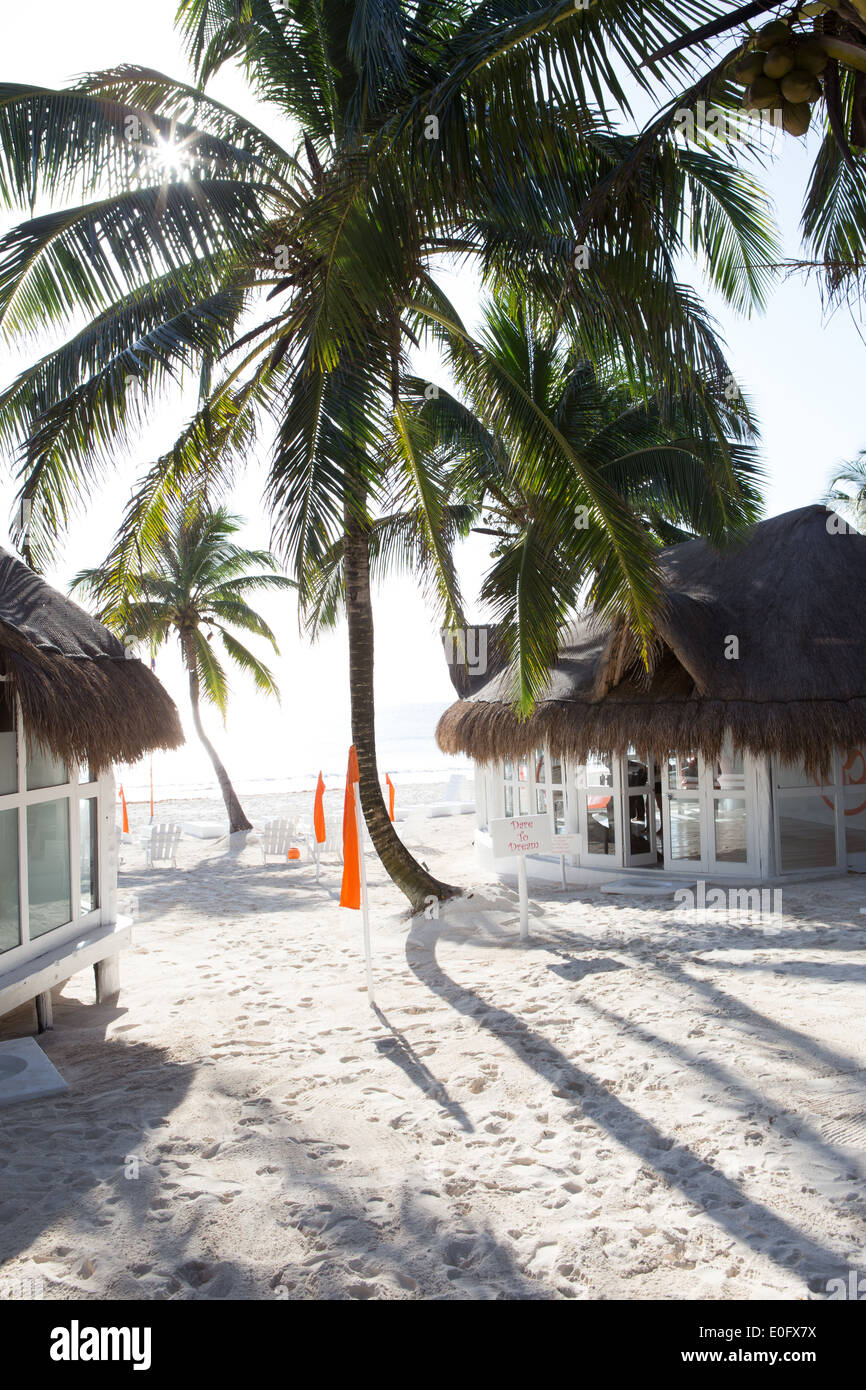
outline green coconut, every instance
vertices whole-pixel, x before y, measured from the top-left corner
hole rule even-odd
[[[795,69],[782,78],[780,86],[783,95],[786,100],[794,104],[814,102],[820,95],[820,86],[816,78],[809,72],[799,69]]]
[[[828,62],[828,55],[822,47],[813,41],[807,39],[797,43],[795,50],[795,67],[816,76],[823,72]]]
[[[730,74],[733,80],[742,85],[749,85],[762,75],[764,70],[764,62],[767,55],[761,51],[745,55],[735,63],[730,70]]]
[[[777,80],[783,77],[793,69],[795,65],[794,48],[790,45],[776,45],[769,50],[763,65],[763,72],[766,76]]]
[[[793,136],[800,137],[805,136],[809,128],[812,113],[810,105],[806,102],[796,103],[785,101],[783,105],[783,127],[785,131]]]
[[[790,31],[786,22],[782,20],[774,20],[759,29],[756,36],[758,45],[767,50],[776,44],[785,43],[790,37]]]
[[[761,76],[749,88],[747,94],[747,104],[750,109],[759,110],[768,109],[782,101],[779,83],[765,76]]]

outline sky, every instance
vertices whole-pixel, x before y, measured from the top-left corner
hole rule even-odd
[[[826,318],[816,283],[793,277],[776,286],[765,313],[744,320],[706,293],[726,343],[734,376],[755,409],[761,425],[767,516],[820,500],[832,470],[866,446],[862,399],[866,349],[847,310]],[[281,706],[256,694],[243,676],[233,679],[230,714],[225,731],[213,713],[208,722],[237,782],[305,775],[325,761],[330,767],[349,739],[346,637],[344,627],[311,646],[299,632],[294,599],[284,595],[256,601],[280,639],[280,657],[268,658],[283,693]],[[146,6],[119,4],[114,0],[30,0],[26,5],[4,6],[0,80],[60,86],[81,73],[130,61],[183,78],[189,75],[173,25],[175,0],[148,0]],[[453,699],[436,624],[408,576],[390,581],[375,597],[377,706],[382,746],[399,762],[398,744],[388,745],[389,730],[398,727],[432,735],[436,711]],[[108,549],[134,478],[170,444],[195,404],[189,397],[166,401],[128,456],[118,456],[116,471],[73,526],[52,579],[64,588],[77,569],[98,563]],[[779,135],[780,157],[767,178],[791,257],[799,253],[798,218],[812,145]],[[262,460],[253,459],[228,504],[246,519],[244,542],[267,546],[270,527],[261,500]],[[157,761],[156,778],[164,784],[207,780],[209,766],[203,753],[193,746]],[[459,551],[458,566],[470,617],[482,618],[476,599],[486,557],[484,538],[474,537]],[[226,72],[211,87],[212,94],[289,139],[252,102],[239,75]],[[467,274],[447,273],[445,286],[469,325],[477,318],[478,288]],[[185,680],[174,650],[159,655],[156,669],[176,699],[186,726]],[[0,544],[5,544],[12,497],[11,458],[0,458]],[[0,345],[0,381],[7,382],[26,360]],[[444,766],[430,744],[429,758],[414,740],[410,762]],[[425,356],[418,367],[432,377],[436,364]]]

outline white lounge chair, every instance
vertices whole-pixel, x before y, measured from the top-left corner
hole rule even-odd
[[[147,865],[152,868],[158,863],[166,863],[177,868],[177,851],[182,832],[182,825],[175,823],[162,823],[153,826],[149,836],[145,843]]]
[[[288,862],[298,862],[289,860],[289,850],[299,842],[306,847],[306,838],[298,834],[295,819],[274,819],[266,822],[261,833],[260,845],[263,863],[267,863],[270,858]]]

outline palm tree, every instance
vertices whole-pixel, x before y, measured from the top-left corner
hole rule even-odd
[[[513,669],[515,706],[530,713],[555,659],[561,627],[581,602],[602,613],[619,611],[621,574],[604,532],[592,518],[598,493],[639,519],[648,553],[698,534],[718,543],[758,519],[762,507],[753,428],[731,402],[718,403],[728,434],[719,440],[710,413],[695,432],[696,411],[681,401],[646,400],[611,366],[605,373],[582,358],[567,335],[551,325],[530,303],[514,298],[487,306],[480,340],[452,339],[451,366],[469,404],[437,384],[434,393],[421,379],[405,379],[399,429],[395,426],[380,464],[387,483],[387,505],[370,529],[368,547],[374,574],[381,580],[398,568],[417,576],[445,625],[465,627],[465,618],[450,606],[451,588],[439,584],[455,540],[472,530],[492,538],[493,563],[480,592],[496,625],[497,658]],[[335,624],[345,598],[344,543],[337,542],[311,582],[311,630]],[[417,477],[425,478],[432,494],[423,507],[417,495]],[[438,564],[432,550],[438,536],[446,554]],[[425,523],[434,510],[439,524],[431,536]]]
[[[294,581],[276,572],[276,563],[268,551],[245,549],[233,541],[243,522],[222,508],[210,509],[198,502],[179,508],[157,542],[155,564],[136,573],[126,569],[120,578],[112,558],[99,568],[81,571],[72,585],[97,601],[99,619],[127,640],[146,644],[154,652],[175,633],[188,677],[191,712],[195,730],[212,763],[225,804],[231,833],[252,830],[223,763],[201,725],[201,700],[214,704],[225,720],[229,690],[226,669],[215,648],[214,632],[219,634],[224,656],[252,677],[259,692],[280,697],[271,671],[234,635],[238,631],[265,638],[277,652],[276,638],[264,618],[251,607],[245,597],[252,591],[295,588]]]
[[[242,463],[261,432],[272,439],[268,485],[277,545],[307,602],[309,581],[338,541],[344,550],[352,720],[365,818],[382,864],[414,904],[449,891],[415,862],[392,828],[380,790],[374,736],[370,535],[386,501],[381,463],[392,431],[406,428],[402,391],[411,349],[426,331],[460,336],[461,327],[435,276],[443,256],[471,257],[492,287],[527,289],[554,305],[590,360],[618,359],[636,385],[675,394],[717,416],[713,382],[729,372],[712,324],[693,291],[676,279],[676,256],[691,246],[703,253],[713,284],[739,306],[760,302],[768,276],[751,267],[776,255],[769,212],[757,184],[724,152],[662,150],[615,209],[586,228],[585,210],[593,190],[618,170],[625,148],[599,104],[603,80],[622,104],[611,53],[638,61],[660,37],[680,34],[703,9],[693,0],[661,28],[640,0],[577,10],[572,3],[397,0],[386,6],[359,6],[346,0],[181,0],[179,18],[198,86],[133,66],[96,74],[64,92],[17,84],[0,89],[0,197],[31,208],[31,218],[0,240],[0,335],[61,334],[83,315],[85,325],[26,369],[0,396],[0,439],[19,453],[21,492],[39,514],[38,537],[55,534],[169,384],[195,369],[200,380],[200,406],[173,448],[153,465],[127,520],[121,550],[133,556],[132,537],[158,534],[160,512],[190,481],[211,486]],[[600,483],[591,503],[596,526],[615,558],[624,610],[645,633],[652,601],[652,566],[640,522]],[[229,60],[240,63],[256,96],[289,125],[291,149],[208,96],[203,86]],[[430,550],[454,613],[458,607],[441,545]],[[43,196],[59,206],[33,218],[33,203]],[[420,506],[436,496],[418,477]],[[425,514],[428,536],[436,533],[435,509]]]
[[[866,532],[866,449],[858,453],[857,457],[834,473],[830,487],[824,499],[827,505],[841,509],[853,526],[862,532]]]

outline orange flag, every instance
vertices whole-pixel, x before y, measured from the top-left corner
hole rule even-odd
[[[326,839],[326,827],[324,813],[323,798],[325,787],[321,771],[320,770],[315,794],[313,818],[314,831],[316,840],[319,844],[324,843]]]
[[[359,910],[361,903],[359,853],[360,852],[354,793],[354,788],[359,778],[359,771],[355,746],[351,745],[349,753],[344,807],[343,828],[343,871],[340,901],[341,906]]]
[[[121,783],[119,790],[122,808],[122,833],[129,834],[129,823],[127,805],[122,784]]]
[[[394,823],[395,815],[395,789],[389,774],[386,774],[386,784],[389,790],[389,812],[390,820]]]

